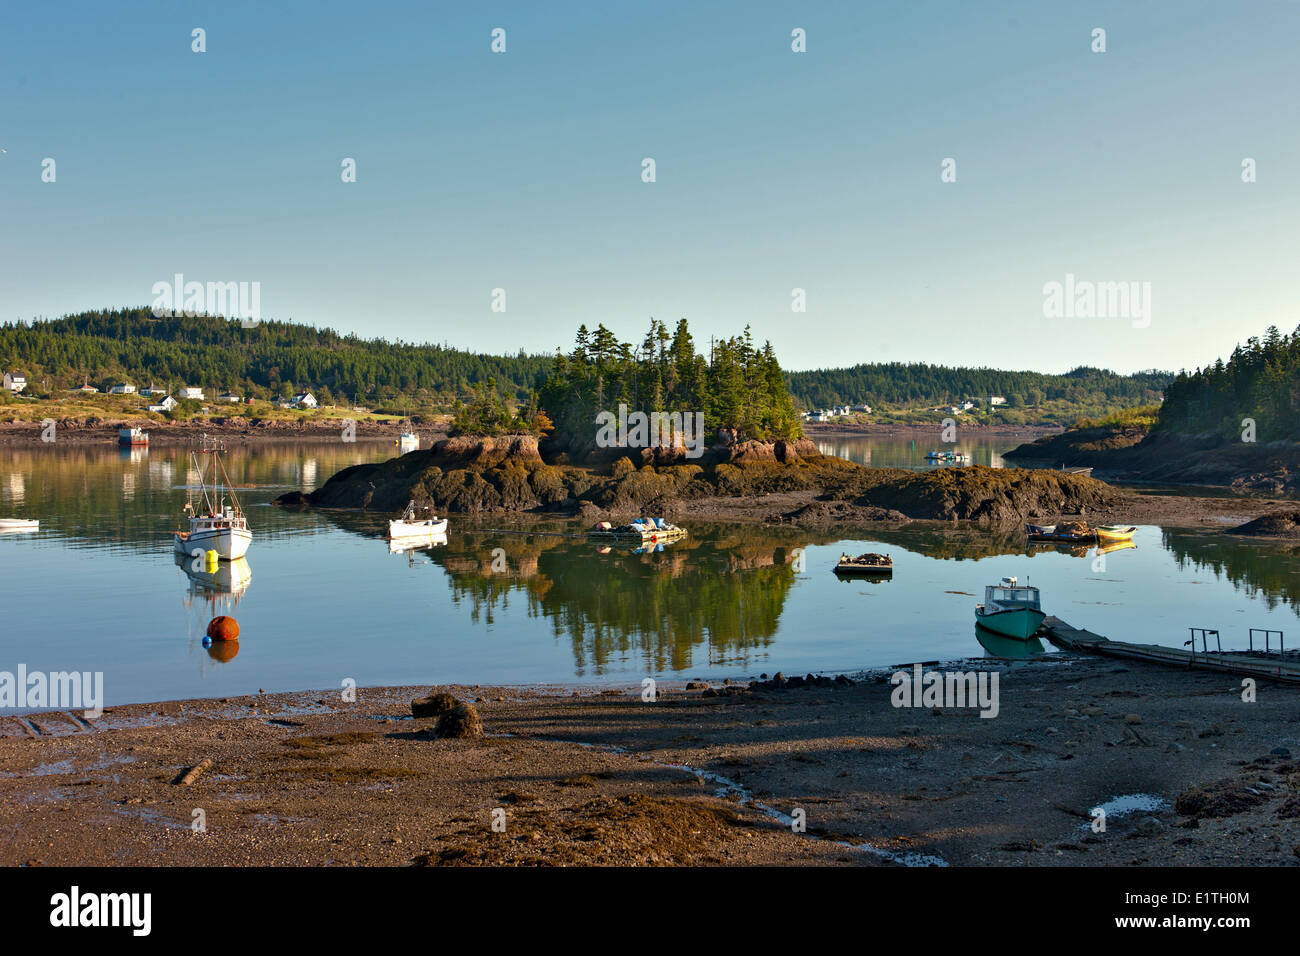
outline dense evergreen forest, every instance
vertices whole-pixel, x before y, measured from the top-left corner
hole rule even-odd
[[[886,409],[920,408],[1001,394],[1009,400],[1001,417],[1065,420],[1157,403],[1172,374],[1152,371],[1129,376],[1084,367],[1062,375],[896,363],[782,373],[769,345],[758,348],[747,334],[711,343],[708,357],[697,353],[684,319],[672,333],[657,320],[641,344],[621,343],[606,327],[582,331],[572,352],[558,355],[485,355],[447,347],[370,339],[287,322],[267,321],[248,326],[218,317],[154,317],[149,307],[84,312],[54,320],[0,325],[0,368],[27,375],[30,394],[59,394],[86,381],[102,389],[121,381],[172,388],[190,385],[270,399],[310,389],[323,404],[401,405],[409,410],[471,408],[485,422],[499,415],[497,396],[510,415],[534,416],[540,403],[563,431],[598,404],[615,410],[620,401],[650,410],[662,407],[704,411],[709,431],[732,426],[748,436],[778,436],[795,432],[795,409],[868,402],[880,413]]]
[[[544,355],[490,356],[438,346],[370,339],[285,322],[267,321],[245,328],[237,321],[214,317],[154,317],[148,307],[90,312],[32,324],[6,323],[0,327],[0,369],[24,372],[34,393],[40,393],[46,380],[51,393],[89,382],[102,390],[120,381],[175,388],[185,384],[272,399],[311,389],[322,403],[380,402],[402,396],[420,404],[447,405],[471,392],[473,385],[493,379],[511,399],[522,400],[547,372],[553,357]]]
[[[991,396],[1004,396],[1012,409],[1041,405],[1046,402],[1065,402],[1085,413],[1094,413],[1102,409],[1157,404],[1164,388],[1173,378],[1172,373],[1149,371],[1126,376],[1091,367],[1080,367],[1061,375],[982,368],[957,368],[914,363],[883,363],[787,373],[791,393],[806,409],[864,402],[874,405],[902,406],[957,403],[968,398],[977,398],[987,403]]]
[[[1216,434],[1237,439],[1244,430],[1243,419],[1254,419],[1256,441],[1300,440],[1300,328],[1290,335],[1284,335],[1275,327],[1270,327],[1262,340],[1253,336],[1234,350],[1226,363],[1221,358],[1211,366],[1190,374],[1182,373],[1169,385],[1159,415],[1159,430],[1190,434]]]
[[[581,444],[590,443],[596,414],[605,410],[616,411],[621,403],[633,411],[702,412],[706,434],[713,435],[721,429],[733,429],[740,439],[774,440],[800,437],[800,422],[770,343],[757,347],[747,326],[742,335],[712,341],[708,358],[698,353],[686,320],[682,318],[671,335],[664,323],[654,320],[639,346],[621,341],[602,324],[593,333],[581,325],[572,352],[557,355],[538,396],[540,406],[554,422],[558,441]]]

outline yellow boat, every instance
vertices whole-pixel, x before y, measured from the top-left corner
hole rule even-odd
[[[1109,544],[1128,541],[1132,538],[1137,529],[1135,526],[1126,526],[1104,525],[1096,528],[1096,534],[1100,544]]]

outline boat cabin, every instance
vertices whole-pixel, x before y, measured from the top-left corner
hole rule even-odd
[[[1040,609],[1039,589],[1028,585],[1020,586],[1016,577],[1004,577],[999,585],[987,586],[985,590],[985,607],[1012,608],[1023,608]]]

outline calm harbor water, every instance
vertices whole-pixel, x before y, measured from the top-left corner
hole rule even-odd
[[[349,677],[360,685],[448,683],[634,682],[642,678],[734,677],[864,668],[983,655],[972,612],[986,585],[1013,574],[1042,588],[1044,608],[1078,626],[1117,638],[1180,645],[1191,626],[1219,628],[1226,648],[1245,648],[1249,626],[1280,629],[1299,642],[1300,552],[1199,533],[1141,527],[1134,548],[1110,553],[1028,546],[1019,534],[913,525],[843,541],[838,534],[684,522],[692,537],[654,553],[599,546],[579,536],[576,522],[453,519],[445,546],[390,554],[385,516],[284,511],[269,502],[288,489],[312,489],[346,465],[392,456],[392,445],[331,443],[233,448],[226,461],[257,536],[244,564],[223,566],[219,574],[189,573],[173,556],[170,535],[196,480],[183,450],[64,446],[0,451],[0,516],[38,517],[39,533],[0,535],[0,671],[103,671],[107,704],[338,687]],[[890,552],[896,569],[890,582],[840,581],[829,571],[840,552]],[[201,643],[208,620],[220,613],[235,615],[243,632],[237,648],[205,649]]]
[[[834,436],[813,438],[822,453],[875,467],[893,467],[917,470],[945,467],[962,467],[957,463],[932,462],[925,459],[928,452],[959,452],[970,456],[969,464],[999,468],[1005,467],[1002,454],[1017,447],[1029,439],[1004,436],[987,437],[976,432],[958,430],[958,440],[951,443],[941,442],[939,428],[920,430],[908,435],[874,436]]]

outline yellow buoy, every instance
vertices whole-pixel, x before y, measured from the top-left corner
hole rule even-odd
[[[205,570],[209,573],[214,573],[218,570],[219,564],[219,556],[217,550],[207,550],[205,553]]]

